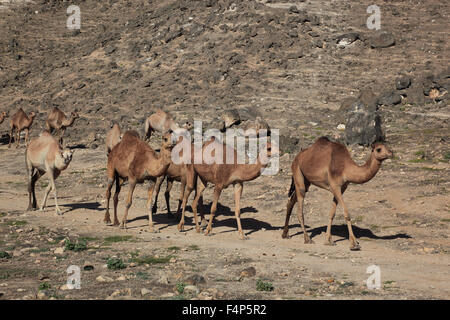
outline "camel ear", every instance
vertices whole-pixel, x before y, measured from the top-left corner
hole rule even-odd
[[[375,147],[375,143],[374,141],[371,145],[371,147],[372,151],[373,151]]]

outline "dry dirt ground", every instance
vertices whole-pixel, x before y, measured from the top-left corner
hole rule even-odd
[[[350,31],[369,33],[365,28],[366,4],[361,1],[343,2],[327,1],[268,3],[249,1],[234,11],[229,10],[232,1],[138,1],[80,2],[83,16],[81,34],[65,30],[66,4],[58,1],[35,1],[27,4],[1,7],[0,103],[10,114],[18,107],[39,111],[30,136],[37,137],[50,107],[57,105],[66,111],[76,107],[82,116],[67,132],[67,145],[76,149],[71,165],[57,180],[59,203],[65,214],[55,216],[53,197],[49,197],[45,211],[27,212],[27,185],[23,144],[17,149],[7,147],[8,118],[1,124],[0,163],[0,299],[359,299],[448,299],[450,295],[449,123],[450,111],[447,101],[434,102],[428,99],[422,104],[403,103],[393,107],[380,107],[386,139],[396,156],[385,162],[375,178],[363,185],[350,185],[344,195],[362,251],[349,251],[346,225],[339,207],[332,231],[337,246],[322,245],[332,197],[327,191],[312,187],[306,196],[305,217],[307,228],[316,244],[303,244],[302,232],[294,213],[291,218],[290,240],[281,238],[290,179],[290,165],[296,153],[322,135],[339,138],[340,102],[369,84],[378,95],[401,74],[416,76],[425,72],[438,73],[448,65],[448,6],[438,1],[413,1],[384,4],[384,23],[397,39],[395,46],[374,50],[359,40],[348,50],[338,49],[329,38]],[[166,218],[164,196],[160,194],[158,211],[154,218],[160,233],[147,233],[146,185],[137,186],[126,231],[103,224],[106,187],[104,137],[111,121],[118,121],[125,127],[142,130],[143,120],[156,107],[164,107],[179,119],[201,117],[209,125],[215,125],[222,109],[233,108],[245,117],[262,116],[272,128],[279,128],[286,141],[296,137],[300,143],[282,147],[279,173],[274,177],[264,176],[244,185],[242,204],[242,226],[250,240],[239,240],[236,230],[233,190],[223,191],[210,238],[194,231],[189,206],[185,232],[178,233],[175,222]],[[289,7],[294,3],[318,19],[298,25],[297,37],[285,35],[291,29]],[[72,265],[81,267],[81,290],[66,290],[67,268]],[[368,289],[366,268],[371,265],[379,266],[381,273],[381,289]],[[369,149],[357,146],[348,146],[358,164],[367,157]],[[44,176],[37,184],[38,203],[48,182]],[[108,269],[114,257],[122,260],[124,269]],[[122,190],[119,205],[120,218],[123,213],[127,184]],[[205,190],[205,211],[209,211],[212,189]],[[174,184],[171,208],[175,208],[179,184]],[[72,251],[65,242],[69,241],[79,245]],[[159,142],[156,135],[150,144],[157,149]],[[274,290],[258,291],[271,285]],[[176,26],[184,25],[181,35]]]

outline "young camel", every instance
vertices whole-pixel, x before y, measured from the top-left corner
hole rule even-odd
[[[164,132],[170,129],[174,132],[178,129],[180,129],[179,125],[174,121],[173,117],[169,114],[160,109],[159,108],[156,112],[148,117],[145,122],[145,141],[149,141],[150,138],[153,131]],[[189,130],[193,127],[191,122],[187,121],[183,124],[182,128]]]
[[[345,146],[339,143],[331,142],[327,137],[320,137],[313,145],[306,149],[301,151],[295,158],[291,166],[293,174],[289,195],[289,200],[287,206],[287,214],[282,238],[288,238],[289,221],[292,210],[296,202],[299,201],[298,210],[298,219],[303,230],[304,238],[305,243],[314,243],[309,237],[304,226],[303,203],[305,195],[311,184],[330,191],[334,196],[327,227],[325,244],[330,245],[334,245],[331,236],[331,227],[333,219],[335,215],[337,204],[343,207],[344,213],[348,228],[350,245],[350,250],[359,250],[360,247],[353,233],[350,216],[346,205],[343,200],[343,195],[349,183],[362,184],[372,179],[378,171],[383,161],[392,156],[392,152],[387,147],[380,143],[376,143],[372,144],[372,151],[370,156],[364,165],[359,166],[352,160],[349,152]]]
[[[0,116],[0,124],[3,123],[4,119],[8,116],[7,111],[6,113],[5,111],[1,113]]]
[[[68,149],[62,150],[57,140],[49,133],[45,131],[38,137],[32,140],[27,148],[25,157],[28,176],[28,187],[29,201],[28,210],[32,210],[37,209],[35,191],[35,185],[37,180],[46,173],[49,177],[50,183],[46,189],[44,198],[40,208],[41,212],[44,209],[47,198],[51,190],[54,190],[55,204],[55,210],[57,215],[61,214],[57,201],[57,193],[55,183],[55,181],[62,171],[67,168],[72,159],[73,151]]]
[[[240,201],[243,189],[243,183],[247,181],[251,181],[260,176],[263,168],[267,167],[270,161],[270,157],[278,155],[278,147],[274,144],[268,142],[259,153],[255,164],[239,164],[237,160],[237,152],[233,147],[220,143],[213,138],[202,146],[203,162],[200,164],[188,165],[188,176],[185,193],[182,206],[182,216],[178,226],[179,231],[183,231],[185,210],[187,200],[191,192],[198,177],[196,194],[192,206],[196,231],[200,233],[200,227],[197,220],[197,208],[199,200],[208,183],[214,184],[214,197],[208,225],[206,229],[205,235],[210,235],[212,228],[212,224],[221,192],[230,185],[234,185],[235,201],[235,216],[240,239],[247,239],[243,232],[240,217]],[[208,165],[204,158],[209,156],[216,159],[222,159],[222,164],[218,164],[212,161]],[[226,157],[231,154],[234,163],[226,164]],[[215,151],[218,151],[218,156],[215,155]],[[204,223],[202,214],[202,225]],[[209,150],[212,152],[205,151]]]
[[[105,140],[107,152],[108,156],[109,154],[115,145],[117,145],[120,141],[122,137],[122,133],[120,128],[118,124],[114,123],[112,127],[108,133]]]
[[[67,118],[63,112],[57,107],[54,107],[48,117],[46,121],[46,128],[51,134],[55,129],[60,137],[60,141],[62,144],[64,134],[67,127],[73,126],[74,121],[80,116],[75,112],[71,112],[70,118]]]
[[[154,186],[156,178],[165,174],[170,164],[171,152],[173,145],[171,138],[172,131],[165,132],[162,139],[161,151],[159,157],[156,153],[147,143],[140,139],[136,131],[126,131],[121,140],[111,151],[108,157],[107,166],[108,185],[106,193],[107,205],[104,221],[106,223],[111,223],[109,212],[109,205],[111,194],[111,189],[114,182],[116,183],[114,198],[114,221],[113,225],[119,225],[117,214],[117,210],[118,198],[122,183],[127,179],[129,183],[129,190],[126,203],[125,213],[121,225],[125,230],[129,208],[131,207],[133,193],[136,185],[148,180],[152,181],[148,190],[148,198],[147,205],[149,212],[149,225],[150,231],[154,232],[155,230],[153,225],[151,208],[150,208]]]
[[[29,131],[33,122],[35,116],[35,112],[31,111],[27,117],[26,113],[20,107],[17,112],[13,115],[10,121],[10,138],[8,148],[10,148],[14,129],[16,129],[16,148],[20,147],[19,146],[20,140],[20,132],[24,129],[26,133],[25,140],[27,146],[28,144]]]

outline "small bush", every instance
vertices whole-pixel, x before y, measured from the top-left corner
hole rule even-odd
[[[179,281],[176,285],[176,289],[179,294],[182,294],[184,291],[186,285],[184,283],[180,282]]]
[[[266,282],[261,280],[257,280],[257,290],[260,291],[273,291],[274,289],[274,288],[271,282]]]
[[[159,257],[149,256],[145,256],[143,257],[136,257],[132,259],[130,260],[138,264],[153,264],[168,263],[172,257],[173,256]]]
[[[11,256],[8,252],[4,251],[0,251],[0,260],[1,258],[10,259],[11,257]]]
[[[42,282],[41,284],[40,282],[38,289],[41,290],[47,290],[51,288],[51,287],[50,283],[46,282]]]
[[[123,269],[126,267],[122,260],[122,259],[114,257],[107,259],[107,268],[111,270],[116,270]]]
[[[83,251],[87,249],[87,245],[86,240],[75,243],[71,242],[71,240],[69,239],[65,239],[65,250],[75,251],[76,252]]]

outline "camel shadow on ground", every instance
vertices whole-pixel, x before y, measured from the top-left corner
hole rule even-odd
[[[82,203],[75,203],[60,205],[62,207],[67,207],[71,208],[64,212],[65,213],[70,212],[79,209],[85,209],[98,211],[102,211],[104,210],[99,202],[86,202]]]
[[[413,238],[409,235],[404,233],[391,234],[393,235],[379,236],[375,235],[370,229],[363,228],[353,225],[352,228],[356,238],[366,238],[378,240],[408,239]],[[332,236],[336,236],[342,239],[332,239],[336,242],[348,240],[348,228],[346,224],[339,225],[333,225],[331,231]],[[327,226],[323,226],[321,227],[317,227],[306,231],[309,233],[311,239],[323,233],[325,235]],[[303,234],[303,231],[300,231],[290,236],[291,238],[299,235]],[[290,229],[296,227],[300,228],[300,224],[292,225],[291,224]],[[310,228],[309,227],[305,225],[306,228]]]

